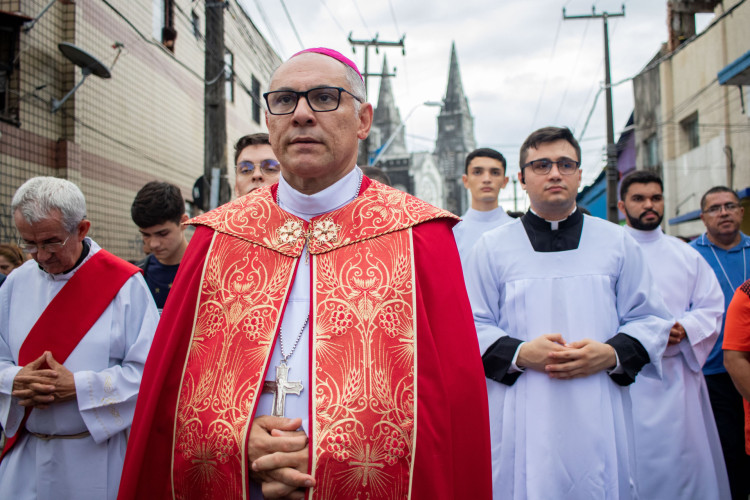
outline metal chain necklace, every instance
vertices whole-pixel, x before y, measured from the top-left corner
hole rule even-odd
[[[717,254],[714,249],[713,245],[709,243],[709,247],[710,247],[717,262],[732,290],[735,290],[739,287],[735,287],[730,279],[728,274],[719,259]],[[747,271],[745,251],[745,246],[742,250],[743,258],[743,281],[739,284],[742,285],[747,279]]]
[[[309,314],[308,314],[297,336],[295,341],[289,354],[284,354],[283,328],[280,328],[279,334],[280,352],[282,359],[281,363],[286,364],[288,360],[292,355],[296,349],[300,341],[303,334],[305,328],[309,320]]]

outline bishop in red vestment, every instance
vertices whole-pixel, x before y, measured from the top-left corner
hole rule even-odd
[[[486,499],[491,497],[489,433],[484,374],[452,229],[455,217],[402,192],[368,180],[355,165],[358,140],[367,136],[372,120],[372,105],[365,103],[362,81],[352,62],[328,49],[314,49],[295,55],[275,72],[266,101],[270,139],[282,166],[281,184],[261,189],[189,222],[197,227],[170,294],[145,371],[123,476],[120,498],[253,498],[253,482],[261,481],[265,498],[353,499],[357,498]],[[267,417],[258,412],[263,387],[275,379],[276,393],[288,387],[287,399],[304,397],[307,411],[303,434],[283,428],[262,433],[257,423]],[[309,304],[305,322],[291,331],[285,326],[302,279]],[[297,385],[285,362],[306,346],[304,383]],[[321,203],[324,212],[304,212],[303,204]]]

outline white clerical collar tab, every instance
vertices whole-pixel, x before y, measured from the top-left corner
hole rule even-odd
[[[359,187],[362,171],[356,166],[349,173],[324,190],[310,195],[306,195],[296,190],[284,179],[283,175],[279,177],[278,198],[281,208],[301,218],[308,220],[318,215],[335,210],[347,204],[359,194],[355,190]]]
[[[545,219],[538,214],[531,208],[529,209],[533,214],[549,223],[552,231],[555,231],[559,229],[559,224],[564,221],[568,219],[572,214],[576,212],[578,206],[574,206],[573,210],[565,218],[555,221]]]

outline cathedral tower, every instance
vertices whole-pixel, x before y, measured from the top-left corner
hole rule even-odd
[[[445,208],[458,215],[463,214],[469,207],[465,190],[460,178],[464,174],[465,158],[468,153],[475,149],[475,143],[473,121],[463,89],[454,41],[452,44],[448,82],[444,101],[438,119],[438,130],[435,153],[437,157],[438,168],[445,180],[446,196]]]

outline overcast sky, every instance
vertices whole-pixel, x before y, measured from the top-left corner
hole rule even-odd
[[[604,77],[603,20],[562,20],[563,6],[569,15],[591,15],[593,3],[597,12],[620,13],[623,2],[607,0],[463,0],[459,2],[436,0],[242,0],[255,23],[284,60],[303,47],[326,46],[338,50],[354,60],[363,71],[365,48],[358,46],[354,54],[347,39],[350,32],[355,40],[372,39],[377,34],[382,41],[397,41],[405,34],[405,56],[399,48],[381,48],[378,55],[370,48],[369,72],[379,72],[386,54],[390,68],[397,68],[392,84],[402,120],[414,109],[405,126],[409,151],[431,151],[435,145],[437,108],[420,105],[425,101],[441,101],[446,90],[451,42],[455,41],[463,85],[474,121],[477,146],[499,149],[508,159],[509,175],[516,177],[519,147],[531,130],[548,125],[569,126],[579,138]],[[610,18],[609,30],[612,82],[618,82],[638,74],[667,39],[666,0],[625,0],[625,17]],[[582,146],[584,185],[590,183],[601,171],[606,140],[604,95],[602,91],[581,142]],[[632,85],[629,80],[613,89],[615,140],[625,126],[633,107]],[[380,78],[369,78],[369,101],[376,105]],[[713,15],[699,15],[699,28],[705,26]]]

